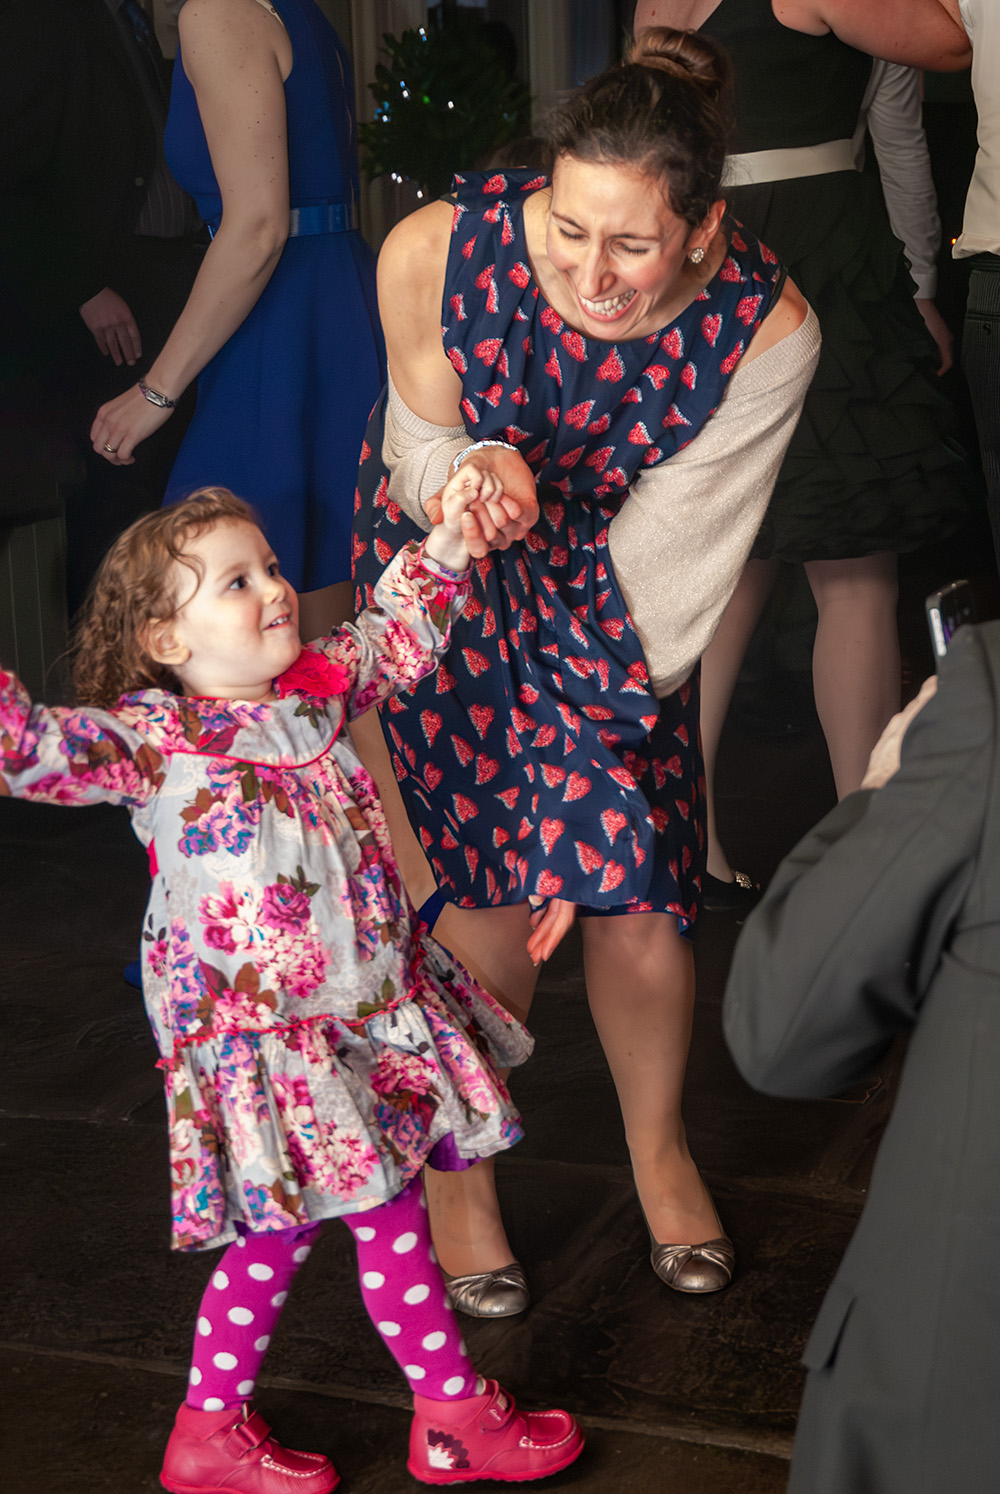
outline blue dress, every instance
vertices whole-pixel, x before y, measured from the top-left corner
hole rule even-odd
[[[463,382],[461,410],[471,441],[495,437],[517,446],[536,476],[542,512],[524,542],[476,562],[471,596],[453,626],[451,650],[434,677],[395,697],[383,711],[383,725],[407,809],[444,895],[462,907],[483,907],[557,894],[592,912],[669,911],[684,931],[697,915],[704,834],[696,675],[661,702],[650,691],[644,655],[615,576],[608,548],[608,527],[639,471],[660,463],[694,438],[719,404],[734,367],[774,297],[780,269],[771,253],[734,226],[728,256],[713,279],[673,323],[650,336],[614,343],[583,338],[543,300],[529,268],[522,214],[526,195],[547,184],[528,172],[460,177],[442,312],[443,347]],[[363,448],[354,546],[359,602],[366,603],[386,561],[419,532],[393,500],[381,456],[384,406],[379,402]]]
[[[165,501],[172,502],[205,485],[225,485],[255,505],[286,574],[298,590],[310,591],[350,577],[350,533],[358,457],[367,420],[384,380],[384,363],[375,292],[373,255],[358,231],[352,230],[291,236],[271,278],[248,317],[198,377],[197,408],[170,477]],[[312,0],[274,0],[293,46],[294,64],[285,85],[291,206],[357,202],[358,190],[350,62],[331,26]],[[164,145],[169,167],[211,228],[219,225],[222,204],[193,90],[178,52]]]

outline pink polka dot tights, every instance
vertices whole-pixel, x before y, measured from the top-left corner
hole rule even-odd
[[[391,1201],[371,1210],[344,1216],[356,1242],[362,1296],[370,1317],[413,1389],[431,1400],[463,1399],[475,1394],[477,1376],[469,1360],[445,1292],[432,1249],[422,1185],[419,1177]],[[221,1410],[248,1400],[295,1274],[317,1240],[320,1223],[272,1232],[246,1232],[226,1251],[211,1278],[199,1308],[186,1404],[197,1410]]]

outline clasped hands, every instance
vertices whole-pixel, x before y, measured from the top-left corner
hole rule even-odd
[[[448,487],[457,484],[466,490],[471,500],[462,522],[463,537],[473,558],[483,558],[493,550],[506,549],[514,542],[523,538],[537,522],[539,509],[534,477],[526,462],[516,451],[500,446],[489,446],[467,457],[449,481]],[[429,498],[425,504],[425,513],[432,525],[442,522],[441,492]]]

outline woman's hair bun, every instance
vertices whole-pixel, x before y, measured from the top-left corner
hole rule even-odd
[[[731,85],[732,68],[727,55],[714,41],[693,31],[679,31],[664,27],[649,27],[632,39],[626,51],[624,63],[660,70],[698,86],[713,100],[721,99]]]
[[[701,223],[719,197],[731,127],[732,103],[732,67],[724,50],[713,40],[689,31],[649,28],[633,41],[624,60],[587,82],[555,109],[546,126],[545,144],[553,163],[566,155],[585,161],[620,164],[668,183],[671,208],[693,225]]]

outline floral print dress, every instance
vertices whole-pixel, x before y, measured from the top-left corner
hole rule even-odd
[[[262,1231],[374,1207],[395,1195],[431,1157],[445,1167],[502,1150],[520,1138],[519,1121],[494,1067],[521,1063],[531,1051],[531,1038],[426,934],[405,898],[375,787],[353,750],[345,722],[432,671],[447,645],[451,618],[465,600],[467,585],[410,546],[400,552],[376,589],[375,606],[356,623],[311,646],[275,684],[276,702],[254,703],[180,697],[157,689],[123,697],[114,710],[34,707],[15,678],[0,671],[0,784],[17,797],[72,805],[106,801],[125,804],[150,858],[153,883],[143,935],[143,996],[161,1055],[168,1111],[175,1247],[196,1250],[231,1242],[236,1220]]]

